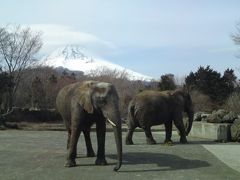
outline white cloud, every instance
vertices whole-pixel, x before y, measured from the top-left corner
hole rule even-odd
[[[105,53],[103,52],[94,52],[95,51],[98,50],[103,51],[107,51],[116,49],[115,45],[109,41],[103,40],[92,34],[84,32],[77,31],[75,30],[71,27],[61,25],[49,24],[31,24],[26,26],[30,26],[32,30],[36,31],[40,31],[44,34],[42,36],[44,44],[42,52],[46,53],[60,46],[63,46],[71,44],[79,45],[85,47],[90,51],[94,53]]]

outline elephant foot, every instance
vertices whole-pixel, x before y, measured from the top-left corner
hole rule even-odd
[[[156,144],[156,141],[153,139],[147,139],[147,144],[152,145]]]
[[[185,144],[187,144],[188,143],[186,137],[181,137],[180,139],[180,143]]]
[[[91,152],[87,152],[87,157],[95,157],[95,155],[94,151],[89,151]]]
[[[105,158],[97,158],[95,162],[95,165],[107,165],[107,162]]]
[[[164,143],[164,145],[169,146],[173,146],[174,144],[172,140],[165,140]]]
[[[134,144],[132,140],[126,139],[125,144],[128,145],[133,145]]]
[[[76,166],[76,164],[75,160],[67,160],[64,166],[67,167],[72,167]]]

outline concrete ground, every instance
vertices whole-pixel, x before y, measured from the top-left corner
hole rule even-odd
[[[123,145],[123,165],[119,172],[112,171],[116,161],[116,150],[112,131],[107,133],[106,142],[106,158],[109,164],[108,166],[94,166],[95,158],[87,158],[83,136],[81,136],[78,146],[78,151],[77,166],[72,168],[65,168],[64,165],[66,153],[66,132],[62,131],[31,131],[9,130],[4,130],[0,132],[0,179],[3,180],[45,180],[49,180],[53,179],[60,180],[73,180],[77,179],[86,180],[110,180],[120,179],[155,180],[163,179],[172,180],[180,179],[185,180],[189,179],[194,180],[203,180],[207,179],[216,180],[227,179],[232,180],[236,180],[240,179],[240,143],[218,143],[204,139],[194,138],[188,137],[189,144],[183,145],[178,143],[179,138],[175,133],[173,137],[174,142],[176,142],[174,146],[163,146],[164,135],[163,132],[153,132],[155,140],[159,143],[156,145],[146,145],[145,140],[144,132],[135,132],[133,139],[136,145],[127,146]],[[91,135],[95,151],[96,153],[96,137],[94,131]],[[122,136],[125,137],[125,132]]]

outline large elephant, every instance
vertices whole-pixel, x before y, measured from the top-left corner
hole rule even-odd
[[[132,138],[134,130],[137,127],[143,128],[144,132],[145,132],[146,138],[148,144],[156,144],[156,142],[153,138],[151,131],[151,126],[163,124],[165,125],[165,130],[166,134],[165,141],[166,144],[171,144],[172,142],[171,138],[172,134],[172,123],[173,121],[178,130],[180,135],[180,143],[187,143],[186,137],[189,133],[191,129],[194,115],[192,101],[189,93],[185,92],[181,90],[169,91],[159,91],[147,90],[142,92],[141,92],[135,96],[132,100],[129,105],[128,112],[128,120],[127,122],[128,126],[128,130],[126,138],[126,145],[133,144]],[[188,116],[188,123],[187,127],[184,126],[183,117],[183,112],[186,112]]]
[[[66,126],[68,133],[68,138],[67,147],[68,151],[67,158],[65,165],[67,167],[71,167],[76,165],[75,161],[77,144],[81,131],[83,131],[85,139],[87,150],[87,156],[94,156],[94,152],[92,146],[90,136],[90,127],[96,122],[97,143],[98,147],[97,158],[95,162],[96,165],[106,165],[107,163],[105,159],[105,145],[106,123],[106,119],[110,122],[113,127],[117,149],[118,159],[117,166],[113,169],[116,171],[121,167],[122,161],[122,139],[121,122],[119,108],[119,100],[117,92],[115,88],[112,84],[103,82],[93,81],[86,81],[81,83],[75,83],[67,86],[62,89],[59,93],[56,100],[56,106],[58,111],[61,115]]]

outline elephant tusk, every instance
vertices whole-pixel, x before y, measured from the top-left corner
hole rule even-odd
[[[108,117],[107,120],[112,126],[116,127],[116,124],[109,119]]]

